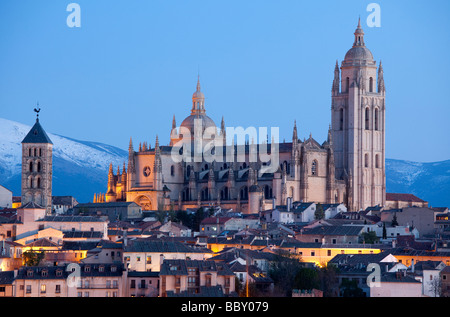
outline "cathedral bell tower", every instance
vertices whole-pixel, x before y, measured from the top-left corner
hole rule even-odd
[[[381,61],[378,68],[371,52],[365,45],[364,38],[364,32],[359,21],[355,32],[353,46],[346,54],[340,68],[336,62],[332,90],[332,136],[337,179],[345,180],[347,184],[347,190],[344,202],[349,210],[356,211],[363,209],[369,206],[385,205],[385,89]]]
[[[22,206],[31,202],[46,209],[46,214],[50,214],[52,206],[52,154],[53,144],[39,122],[39,115],[40,109],[34,109],[37,114],[36,122],[22,142],[22,180],[21,184]]]

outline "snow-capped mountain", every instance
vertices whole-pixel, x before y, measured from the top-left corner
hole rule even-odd
[[[53,143],[53,185],[52,192],[54,196],[72,195],[80,202],[87,202],[92,201],[94,193],[106,192],[109,164],[112,163],[115,168],[120,167],[127,161],[128,153],[121,149],[105,144],[94,142],[80,141],[47,132]],[[21,142],[30,130],[31,126],[0,118],[0,184],[12,191],[14,195],[20,196],[21,190]]]
[[[118,166],[122,166],[127,160],[128,153],[121,149],[101,143],[80,141],[46,132],[53,143],[53,195],[72,195],[80,202],[87,202],[92,201],[94,193],[104,193],[106,189],[109,164],[113,163],[115,173]],[[396,193],[411,193],[424,200],[428,201],[431,206],[440,207],[450,207],[450,160],[431,163],[420,163],[400,160],[386,159],[386,180],[387,192]],[[32,127],[23,124],[0,118],[0,184],[13,191],[13,195],[19,196],[21,192],[21,142]]]
[[[422,163],[407,161],[390,159],[386,159],[386,186],[388,192],[397,193],[410,193],[428,202],[433,207],[450,207],[450,160],[428,163]]]

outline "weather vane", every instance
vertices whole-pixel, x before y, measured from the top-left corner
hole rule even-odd
[[[39,113],[41,110],[39,106],[39,101],[37,104],[37,108],[34,108],[34,112],[38,113],[37,114],[37,120],[39,117]]]

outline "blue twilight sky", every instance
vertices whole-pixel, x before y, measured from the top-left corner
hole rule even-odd
[[[293,123],[297,119],[300,139],[311,135],[321,143],[325,140],[330,122],[331,88],[336,60],[341,62],[354,40],[353,34],[360,15],[367,45],[378,64],[382,59],[387,92],[386,157],[423,162],[450,160],[449,122],[450,106],[448,95],[450,91],[450,1],[394,1],[332,0],[328,1],[266,0],[0,0],[0,117],[31,125],[36,117],[33,110],[38,100],[42,109],[41,122],[47,131],[77,139],[102,142],[126,149],[131,136],[135,145],[145,141],[153,145],[157,133],[162,144],[167,144],[174,113],[178,124],[190,114],[192,94],[195,90],[198,71],[206,98],[206,113],[219,125],[223,115],[227,126],[280,127],[280,139],[291,140]],[[66,6],[72,2],[79,3],[81,10],[81,28],[69,28],[66,23],[67,15]],[[370,2],[379,3],[381,10],[381,27],[367,27],[366,20],[369,14],[366,9]]]

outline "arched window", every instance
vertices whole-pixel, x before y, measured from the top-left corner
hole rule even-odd
[[[265,185],[264,188],[264,197],[265,199],[269,199],[272,198],[272,189],[269,185]]]
[[[37,156],[37,150],[38,149],[34,148],[34,156]]]
[[[186,170],[186,174],[188,178],[189,177],[191,172],[191,167],[192,166],[188,165]]]
[[[379,154],[376,154],[375,159],[375,166],[376,168],[380,168],[380,165]]]
[[[373,77],[370,77],[369,82],[369,92],[373,92]]]
[[[41,178],[39,177],[37,177],[36,184],[36,188],[41,188]]]
[[[29,165],[29,172],[33,172],[33,162],[30,162]]]
[[[369,156],[366,152],[364,159],[364,165],[366,168],[369,167]]]
[[[369,109],[367,106],[365,109],[365,130],[369,130],[369,118],[370,114]]]
[[[379,130],[379,120],[378,115],[379,117],[379,112],[378,108],[375,108],[374,117],[374,130]]]
[[[41,163],[39,160],[37,163],[37,172],[41,172]]]
[[[201,192],[201,200],[204,201],[209,200],[209,190],[208,188],[204,188]]]
[[[225,186],[221,191],[221,199],[224,200],[228,200],[229,198],[229,190],[227,186]]]
[[[171,165],[170,172],[172,177],[173,176],[175,175],[175,169],[174,165]]]
[[[190,190],[189,188],[185,188],[185,189],[182,193],[182,199],[185,201],[189,201],[191,200],[190,195]]]
[[[29,148],[29,155],[31,158],[32,154],[32,150],[33,149]]]
[[[342,107],[339,111],[339,130],[343,130],[344,124],[344,110]]]
[[[248,200],[248,188],[249,187],[245,186],[241,188],[240,193],[240,199],[243,200]]]
[[[347,77],[346,80],[346,92],[349,92],[349,87],[350,89],[349,84],[349,77]]]
[[[317,175],[317,161],[315,160],[313,160],[311,170],[311,174],[313,175]]]

